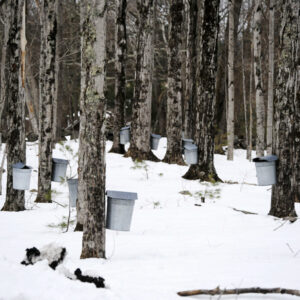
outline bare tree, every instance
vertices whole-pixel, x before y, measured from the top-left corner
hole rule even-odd
[[[264,156],[265,140],[265,111],[263,95],[262,66],[262,55],[261,48],[262,14],[262,0],[255,0],[254,23],[253,41],[254,49],[254,72],[255,82],[256,116],[256,133],[257,137],[256,146],[256,152],[257,156]]]
[[[84,203],[85,213],[83,220],[83,234],[81,258],[99,257],[104,259],[105,255],[105,165],[105,129],[106,101],[104,93],[106,61],[106,21],[107,1],[103,0],[83,0],[81,4],[81,27],[82,38],[81,43],[82,59],[81,82],[81,118],[80,137],[79,168],[79,188],[83,183],[83,199],[78,199]]]
[[[13,170],[12,166],[14,163],[21,162],[25,163],[26,158],[25,133],[25,80],[24,76],[25,72],[25,65],[22,56],[25,51],[26,42],[24,29],[25,17],[25,0],[8,0],[6,4],[6,16],[5,31],[8,33],[5,35],[6,41],[5,56],[6,65],[1,68],[7,67],[1,73],[6,75],[1,78],[1,83],[4,87],[2,90],[1,97],[5,97],[7,104],[8,137],[6,146],[7,148],[7,176],[6,199],[2,211],[18,211],[25,210],[25,206],[24,191],[17,190],[13,189]]]
[[[294,203],[298,196],[297,186],[299,177],[299,167],[294,165],[299,162],[299,153],[300,149],[299,145],[300,127],[299,92],[299,26],[300,22],[299,9],[299,0],[287,0],[281,2],[278,6],[280,10],[281,18],[278,72],[276,89],[276,93],[274,101],[274,115],[275,133],[273,141],[273,147],[275,154],[279,157],[277,168],[277,184],[273,185],[272,192],[271,208],[269,214],[280,218],[289,217],[296,217]]]
[[[229,27],[228,60],[228,98],[227,121],[227,144],[228,142],[227,159],[229,160],[233,160],[234,150],[234,97],[235,99],[234,92],[235,88],[234,75],[234,63],[235,41],[234,30],[235,26],[234,21],[235,4],[235,0],[228,0],[229,6]]]
[[[150,139],[151,129],[151,115],[152,93],[153,59],[154,59],[153,36],[154,0],[137,0],[138,18],[137,53],[136,58],[136,72],[134,97],[131,127],[130,147],[125,156],[130,157],[135,160],[146,160],[158,161],[158,160],[151,151]]]
[[[269,55],[268,78],[268,96],[267,119],[267,152],[268,154],[272,154],[272,146],[273,124],[273,101],[274,77],[274,22],[275,4],[274,0],[270,0],[269,7]]]
[[[219,0],[205,0],[202,6],[197,8],[201,18],[200,36],[199,41],[200,48],[197,65],[197,92],[196,115],[195,125],[196,125],[195,133],[193,138],[198,148],[198,156],[199,160],[198,164],[191,165],[189,169],[183,178],[188,179],[199,179],[203,181],[216,181],[220,180],[216,172],[214,165],[214,140],[213,125],[215,106],[215,97],[216,93],[215,88],[215,78],[217,66],[217,47],[219,23],[218,10],[219,12]]]
[[[126,17],[126,12],[127,0],[116,0],[116,4],[115,37],[115,88],[114,111],[114,116],[113,139],[113,144],[110,152],[124,154],[125,150],[124,145],[120,144],[120,131],[121,127],[125,125],[125,111],[126,89],[126,84],[125,69],[127,49]]]
[[[51,186],[52,164],[53,131],[53,106],[55,95],[55,72],[56,40],[57,27],[56,12],[56,0],[43,0],[40,7],[41,11],[41,46],[40,50],[39,97],[39,159],[38,182],[38,192],[36,202],[51,202]]]
[[[182,41],[181,31],[182,27],[183,17],[184,5],[182,0],[173,0],[170,6],[170,21],[169,30],[168,53],[168,89],[167,112],[167,151],[163,161],[167,163],[174,163],[183,165],[184,163],[182,157],[181,149],[182,127],[182,93],[181,70],[181,57],[180,52]]]

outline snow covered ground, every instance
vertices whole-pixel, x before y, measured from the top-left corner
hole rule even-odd
[[[0,212],[0,300],[23,300],[98,299],[154,300],[181,299],[176,293],[183,290],[220,287],[231,288],[256,286],[265,287],[280,287],[300,289],[300,221],[291,224],[268,216],[271,194],[270,187],[257,187],[254,164],[247,161],[243,150],[236,150],[234,162],[227,161],[225,156],[215,154],[215,163],[218,174],[225,183],[214,186],[201,183],[197,181],[188,181],[181,178],[189,167],[148,162],[144,165],[137,166],[131,159],[115,154],[107,153],[107,189],[134,192],[138,193],[130,232],[118,232],[107,230],[106,243],[106,251],[107,259],[80,259],[82,233],[73,232],[74,223],[66,234],[59,224],[65,223],[69,208],[54,204],[34,204],[36,192],[26,192],[26,211],[17,213],[9,212]],[[84,272],[104,277],[107,288],[98,290],[93,284],[71,281],[58,272],[50,269],[45,261],[26,267],[20,264],[28,247],[41,247],[49,243],[55,243],[66,247],[68,252],[64,265],[72,272],[79,266]],[[77,167],[75,161],[78,144],[74,141],[69,141],[62,145],[56,145],[54,157],[72,159],[68,176],[75,175]],[[37,189],[37,179],[38,153],[37,144],[27,143],[27,164],[34,167],[31,182],[31,190]],[[68,205],[68,191],[67,184],[53,183],[53,188],[56,192],[54,200],[63,205]],[[222,299],[296,299],[291,296],[253,294],[240,296],[222,296]],[[163,158],[166,148],[166,140],[161,139],[159,150],[154,152],[159,158]],[[6,180],[4,173],[3,184],[3,194],[0,200],[0,207],[4,204]],[[219,299],[206,296],[191,297],[191,299]],[[206,192],[206,203],[201,204],[200,195]],[[236,210],[246,210],[257,214],[245,214]],[[72,209],[72,220],[75,220],[76,210]],[[111,142],[107,142],[107,151],[111,146]],[[297,203],[297,211],[299,216],[300,209]]]

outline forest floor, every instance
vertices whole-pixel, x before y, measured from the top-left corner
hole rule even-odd
[[[130,233],[106,230],[106,259],[90,259],[80,260],[82,233],[73,232],[76,210],[72,209],[71,215],[72,225],[67,233],[65,226],[68,214],[68,184],[53,183],[54,200],[66,207],[56,204],[34,204],[37,186],[38,148],[36,143],[27,143],[27,164],[34,168],[31,180],[31,191],[26,191],[26,211],[17,213],[9,212],[0,212],[0,300],[27,300],[96,299],[157,300],[181,299],[176,292],[193,289],[252,287],[279,287],[300,289],[300,221],[292,223],[268,216],[271,196],[270,186],[260,187],[256,185],[256,176],[254,164],[245,159],[246,153],[242,150],[236,150],[233,162],[227,161],[225,155],[215,155],[215,165],[219,176],[225,183],[214,185],[181,179],[189,167],[148,162],[138,164],[129,159],[117,154],[107,153],[107,190],[138,192]],[[92,284],[69,280],[57,271],[50,269],[45,260],[28,267],[20,264],[25,254],[25,249],[33,246],[42,247],[50,242],[67,247],[67,256],[63,265],[72,272],[79,266],[84,273],[105,277],[106,289],[98,289]],[[75,162],[78,145],[76,141],[68,141],[61,145],[57,145],[54,151],[54,157],[71,159],[71,167],[68,171],[68,177],[76,174],[77,166]],[[297,299],[293,296],[252,294],[237,296],[222,296],[221,299]],[[166,139],[162,139],[158,150],[153,152],[162,159],[166,149]],[[6,172],[3,176],[3,194],[0,199],[0,209],[5,201]],[[219,297],[199,296],[190,299],[219,299]],[[204,193],[206,198],[205,204],[200,199]],[[300,206],[296,203],[297,212],[300,216]],[[111,142],[107,142],[107,152],[111,146]],[[248,211],[256,214],[246,214],[240,211]]]

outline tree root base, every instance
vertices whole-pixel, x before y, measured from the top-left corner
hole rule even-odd
[[[189,169],[186,173],[186,174],[181,177],[188,180],[197,180],[211,182],[223,182],[218,176],[215,170],[208,170],[208,168],[204,168],[199,165],[191,165]]]
[[[129,148],[127,152],[124,156],[125,157],[131,157],[133,161],[134,160],[141,161],[146,160],[154,162],[160,162],[160,159],[157,158],[152,152],[153,151],[147,152],[140,151],[138,150],[134,150]]]

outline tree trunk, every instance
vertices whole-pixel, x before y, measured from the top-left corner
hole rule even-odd
[[[120,130],[125,124],[125,111],[126,89],[126,82],[125,71],[127,48],[126,18],[126,12],[127,0],[116,0],[115,6],[116,4],[115,41],[115,90],[114,113],[113,142],[110,152],[124,154],[125,150],[124,145],[120,144]]]
[[[300,21],[299,14],[299,0],[288,0],[283,2],[278,6],[281,10],[281,26],[280,33],[279,58],[276,95],[274,101],[274,111],[275,135],[273,141],[273,148],[275,153],[278,157],[277,174],[277,184],[272,187],[272,194],[271,209],[269,214],[280,218],[287,217],[296,217],[294,203],[297,197],[297,192],[295,179],[299,177],[299,166],[295,167],[295,163],[299,163],[295,157],[299,158],[300,144],[299,140],[300,132],[299,95],[299,59],[297,51],[299,51],[299,25]]]
[[[261,35],[262,27],[261,29],[262,11],[262,0],[254,0],[256,1],[254,17],[254,32],[253,36],[254,50],[254,70],[255,82],[256,116],[257,116],[256,121],[257,140],[256,143],[256,153],[258,157],[262,156],[264,155],[265,141],[265,111],[263,95],[262,78],[262,73],[261,62],[262,58],[261,45]]]
[[[23,18],[25,17],[25,0],[9,0],[7,3],[7,11],[6,18],[7,22],[5,25],[8,34],[5,41],[6,47],[6,67],[5,76],[1,78],[1,83],[5,88],[4,96],[7,102],[7,119],[8,123],[7,144],[7,176],[6,199],[2,211],[18,211],[25,210],[25,206],[24,191],[17,190],[13,189],[13,184],[12,165],[18,162],[26,163],[25,125],[25,97],[24,68],[24,64],[22,64],[22,51],[25,51],[24,34],[22,31]],[[23,39],[21,37],[23,33]]]
[[[82,31],[81,50],[82,54],[81,103],[81,117],[85,121],[81,123],[80,132],[80,145],[84,145],[79,150],[80,163],[79,168],[80,176],[79,187],[83,182],[83,197],[82,201],[86,210],[83,222],[83,234],[81,258],[88,258],[92,257],[105,258],[105,176],[105,127],[106,101],[104,93],[106,61],[106,18],[107,2],[104,0],[83,0],[81,4],[81,19]]]
[[[154,0],[141,0],[137,2],[137,6],[139,14],[138,23],[137,52],[135,86],[133,110],[132,115],[130,147],[125,156],[130,157],[134,160],[146,160],[159,161],[159,159],[155,157],[151,150],[150,140],[151,130],[151,114],[152,92],[153,58],[154,60],[153,35],[153,16]]]
[[[167,151],[163,161],[169,163],[184,165],[181,149],[182,129],[182,94],[181,71],[181,57],[180,52],[182,41],[182,37],[181,33],[183,18],[184,5],[182,0],[173,0],[170,6],[170,17],[168,49],[168,87],[167,110]]]
[[[39,160],[38,183],[38,194],[35,202],[51,202],[51,186],[52,164],[53,131],[53,104],[55,101],[55,78],[56,42],[57,27],[56,12],[56,0],[43,0],[41,6],[41,22],[42,26],[41,31],[40,69],[39,104]]]
[[[267,120],[267,152],[269,155],[272,154],[272,146],[273,124],[273,101],[274,77],[274,21],[275,5],[274,0],[270,0],[269,7],[269,64],[268,69],[269,67],[268,78],[268,97]]]
[[[215,78],[217,66],[217,46],[219,23],[219,18],[218,14],[219,4],[219,0],[204,0],[202,8],[198,7],[198,11],[201,15],[200,42],[201,47],[199,53],[197,76],[197,92],[196,115],[196,130],[194,136],[194,140],[198,148],[198,154],[199,162],[195,165],[191,165],[189,169],[183,178],[188,179],[199,179],[203,181],[220,181],[214,166],[214,140],[213,125],[215,106]]]
[[[234,57],[235,47],[234,30],[235,26],[234,22],[234,18],[235,0],[229,0],[229,32],[228,55],[228,100],[227,123],[227,144],[228,142],[227,159],[229,160],[233,160],[234,150],[234,91],[235,87],[234,80]]]
[[[197,38],[197,32],[196,34],[197,26],[197,0],[190,0],[186,1],[187,5],[187,37],[186,60],[186,76],[185,97],[184,101],[185,105],[185,109],[184,111],[185,115],[184,120],[184,132],[185,138],[191,138],[193,134],[193,126],[195,102],[196,92],[196,86],[195,82],[196,76],[196,69],[197,61],[196,63],[197,54],[196,56]]]

